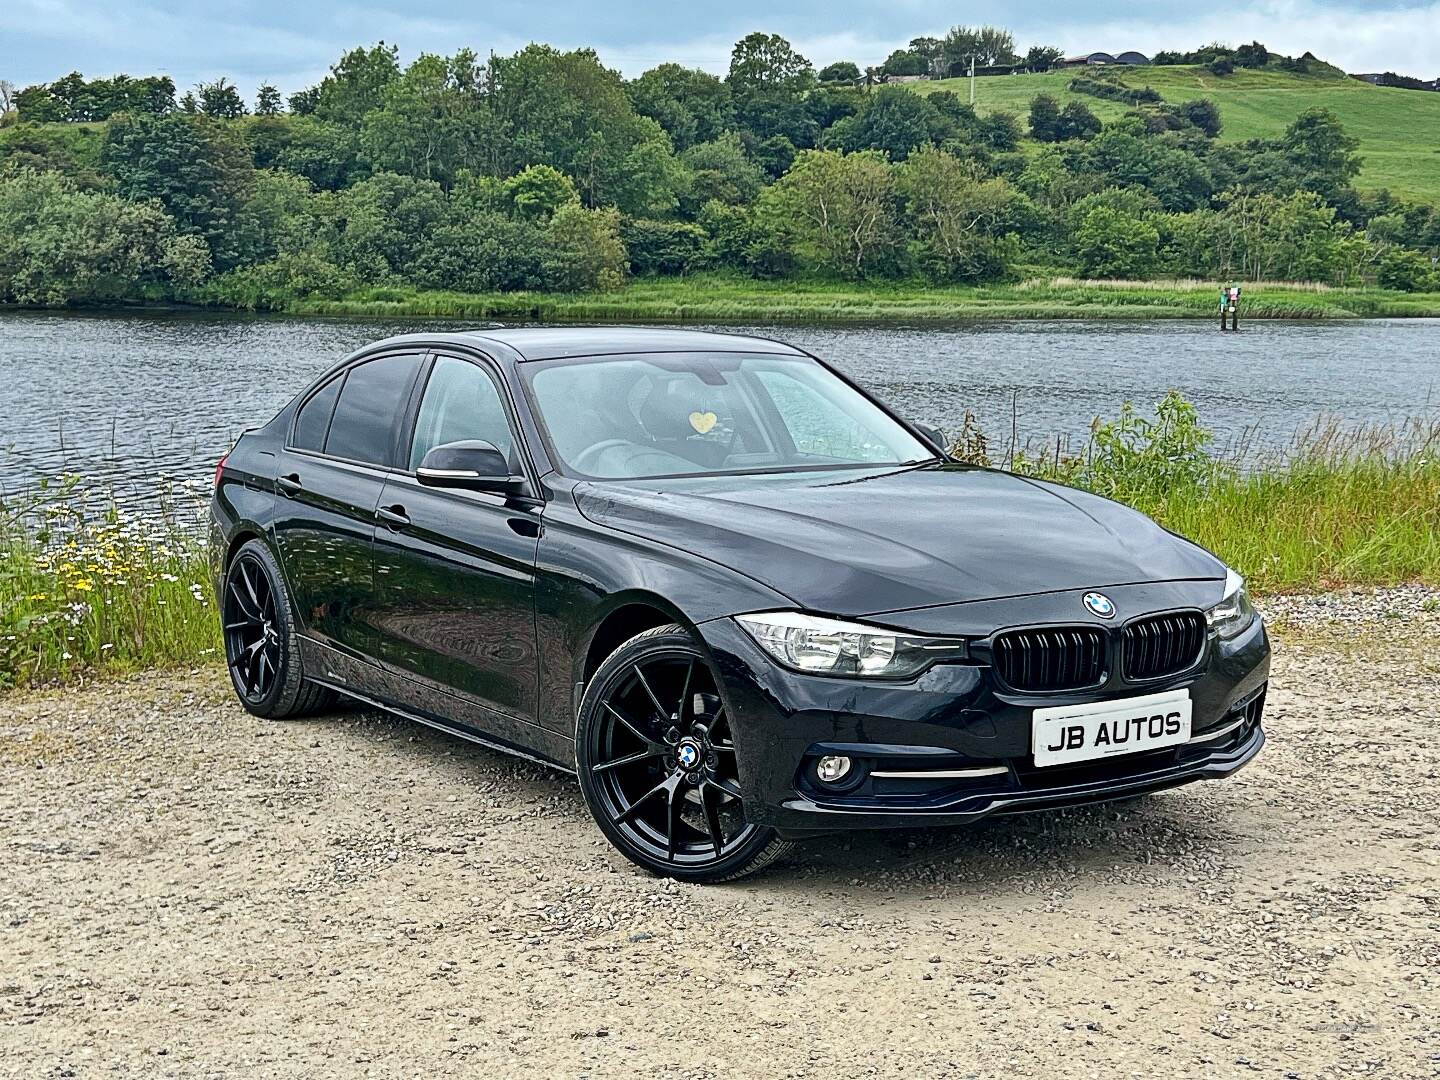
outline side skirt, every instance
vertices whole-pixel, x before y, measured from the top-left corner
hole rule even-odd
[[[569,775],[575,775],[575,769],[540,755],[497,740],[493,740],[466,728],[432,717],[413,712],[389,702],[358,692],[341,684],[318,678],[310,680],[330,688],[345,696],[386,712],[490,749],[541,765]]]

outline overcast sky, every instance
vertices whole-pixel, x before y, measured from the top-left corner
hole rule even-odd
[[[596,48],[605,63],[631,76],[668,59],[723,74],[733,41],[755,29],[783,34],[817,66],[842,58],[872,65],[916,35],[941,35],[956,22],[1001,22],[1013,31],[1022,50],[1031,43],[1055,44],[1067,52],[1187,49],[1218,39],[1236,45],[1256,38],[1277,51],[1296,55],[1308,50],[1353,72],[1391,70],[1426,78],[1440,77],[1440,0],[1277,0],[1255,4],[1118,0],[1017,0],[1007,5],[944,3],[933,0],[817,0],[790,4],[737,0],[723,4],[645,3],[628,0],[418,0],[330,6],[285,0],[182,2],[109,0],[0,0],[0,77],[22,87],[78,70],[87,75],[167,73],[182,90],[203,79],[228,75],[248,94],[266,80],[289,92],[315,83],[344,48],[382,40],[399,45],[404,61],[423,51],[449,53],[465,45],[480,53],[512,51],[531,41]]]

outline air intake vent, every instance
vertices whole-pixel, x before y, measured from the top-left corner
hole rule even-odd
[[[1126,679],[1146,680],[1164,677],[1188,669],[1196,662],[1205,644],[1206,626],[1203,615],[1197,612],[1177,612],[1147,617],[1130,624],[1123,630],[1123,668]]]
[[[996,672],[1005,683],[1016,690],[1031,692],[1061,691],[1094,686],[1103,679],[1105,668],[1105,634],[1097,628],[1080,626],[1009,631],[998,636],[994,644],[993,655]]]

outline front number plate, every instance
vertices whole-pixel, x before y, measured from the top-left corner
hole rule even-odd
[[[1032,750],[1036,767],[1065,764],[1111,756],[1142,752],[1188,742],[1191,732],[1192,703],[1187,689],[1097,703],[1036,709],[1033,715]]]

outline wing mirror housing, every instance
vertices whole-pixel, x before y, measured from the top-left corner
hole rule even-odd
[[[949,442],[944,432],[939,428],[929,424],[914,422],[913,426],[918,430],[941,452],[942,456],[948,456]]]
[[[481,440],[466,440],[439,445],[429,450],[416,470],[416,478],[421,485],[439,488],[453,488],[488,492],[505,495],[514,494],[523,488],[525,478],[512,474],[505,454],[492,444]]]

